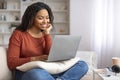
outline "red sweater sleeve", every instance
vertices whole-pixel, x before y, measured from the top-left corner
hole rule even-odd
[[[6,52],[8,52],[7,56],[7,60],[9,68],[12,69],[16,69],[16,67],[30,61],[30,60],[29,56],[28,58],[20,58],[20,52],[21,38],[20,33],[15,31],[15,33],[14,31],[9,41],[8,51]]]
[[[50,49],[52,44],[52,40],[50,34],[48,34],[44,36],[45,42],[44,48],[44,52],[45,54],[49,54]]]

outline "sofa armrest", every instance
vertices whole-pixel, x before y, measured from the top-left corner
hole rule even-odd
[[[97,67],[97,57],[95,52],[93,51],[77,51],[76,57],[78,57],[82,60],[86,62],[88,65],[89,69],[86,75],[81,79],[79,80],[93,80],[93,69]]]
[[[12,76],[11,69],[10,71],[7,65],[7,53],[6,48],[5,48],[1,46],[0,49],[0,80],[12,80]]]
[[[93,51],[77,51],[76,57],[80,57],[79,58],[87,63],[89,67],[93,68],[97,68],[97,56],[95,52]]]

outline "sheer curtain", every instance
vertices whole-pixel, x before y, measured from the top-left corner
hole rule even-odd
[[[120,24],[119,25],[119,26],[114,24],[117,23],[114,21],[117,21],[115,17],[115,12],[117,11],[115,7],[116,6],[114,1],[116,0],[94,0],[93,16],[93,20],[92,35],[92,42],[91,46],[92,50],[96,51],[96,52],[98,55],[98,68],[102,68],[112,66],[112,62],[111,58],[114,56],[120,57],[120,35],[119,37],[120,32],[119,30]],[[120,21],[119,19],[119,24],[120,22]]]

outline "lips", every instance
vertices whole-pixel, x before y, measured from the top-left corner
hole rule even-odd
[[[48,24],[43,24],[42,23],[41,28],[47,28],[48,26]]]

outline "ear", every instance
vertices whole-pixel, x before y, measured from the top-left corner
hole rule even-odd
[[[112,71],[116,73],[119,73],[120,71],[120,66],[116,65],[113,65],[112,67]]]

